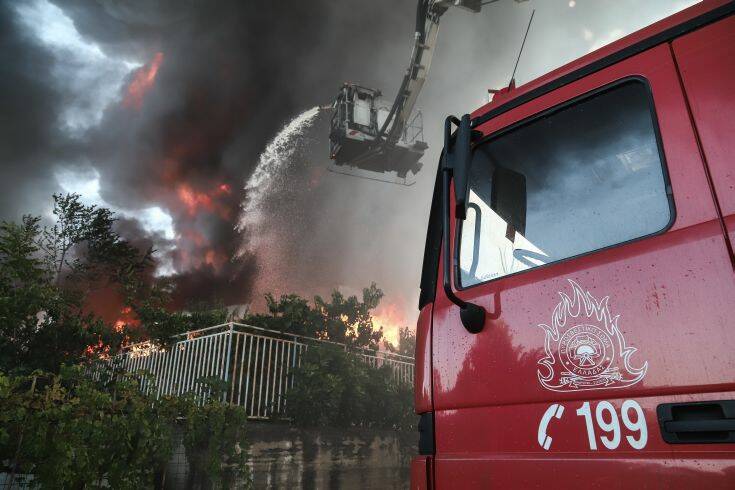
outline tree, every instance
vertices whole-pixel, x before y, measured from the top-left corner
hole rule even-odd
[[[386,348],[390,351],[398,354],[412,357],[415,355],[416,345],[416,337],[414,332],[407,327],[401,327],[399,330],[398,346],[394,346],[391,342],[385,341]]]
[[[228,319],[228,311],[222,304],[195,303],[184,311],[173,311],[169,308],[173,286],[171,282],[163,279],[153,282],[138,281],[128,287],[127,303],[131,306],[144,329],[140,332],[159,345],[169,345],[176,341],[175,335],[189,331],[225,323]]]
[[[152,265],[152,250],[142,253],[114,231],[115,216],[109,209],[82,205],[79,194],[53,194],[54,204],[53,213],[57,220],[51,227],[44,227],[42,235],[37,239],[37,243],[50,270],[53,274],[57,283],[68,281],[77,289],[96,287],[113,284],[123,285]]]
[[[0,226],[0,368],[9,370],[17,367],[29,355],[34,338],[48,321],[46,311],[55,304],[59,302],[57,292],[51,282],[51,275],[37,255],[38,249],[36,242],[40,233],[39,218],[25,216],[21,224],[3,222]]]
[[[354,295],[347,297],[337,290],[332,291],[329,302],[318,295],[314,299],[312,307],[306,299],[294,294],[282,295],[277,301],[270,293],[265,296],[269,315],[257,314],[246,315],[241,321],[260,327],[346,344],[352,347],[362,347],[376,349],[383,336],[382,327],[376,329],[373,323],[371,313],[378,305],[383,296],[382,291],[373,282],[370,287],[363,289],[362,301]]]
[[[0,472],[7,476],[5,483],[14,488],[13,482],[24,488],[108,488],[123,489],[164,488],[167,464],[177,443],[177,428],[183,429],[186,454],[202,488],[250,488],[245,431],[247,413],[243,407],[229,405],[216,396],[204,399],[192,391],[181,397],[157,397],[155,388],[142,389],[142,383],[152,387],[152,377],[142,373],[104,372],[100,381],[91,380],[79,366],[62,369],[58,375],[39,371],[23,376],[8,376],[0,371]]]
[[[20,224],[4,222],[0,225],[0,369],[20,371],[39,369],[56,372],[61,364],[79,362],[87,351],[97,348],[116,350],[126,338],[126,332],[116,330],[85,309],[85,298],[96,287],[116,287],[122,290],[129,281],[150,265],[150,250],[142,253],[118,235],[113,229],[115,218],[109,210],[82,205],[77,194],[64,195],[54,195],[54,214],[57,220],[52,226],[41,228],[39,217],[24,216]]]
[[[54,271],[49,268],[44,256],[39,251],[38,241],[41,234],[39,218],[24,216],[22,224],[4,223],[0,226],[0,368],[10,371],[30,371],[34,369],[58,370],[60,363],[79,360],[87,346],[97,343],[102,331],[102,325],[92,317],[81,312],[80,296],[58,287],[54,280]]]
[[[331,302],[327,302],[317,295],[314,300],[315,308],[319,316],[322,326],[321,337],[333,341],[347,344],[353,346],[377,349],[378,343],[383,337],[382,327],[375,329],[372,320],[371,310],[375,309],[379,304],[384,294],[373,282],[370,287],[363,289],[362,302],[355,295],[345,298],[338,290],[332,291]]]
[[[263,328],[309,337],[316,337],[319,331],[318,320],[316,313],[307,300],[295,294],[285,294],[276,299],[271,293],[267,293],[265,297],[268,314],[248,314],[239,319],[246,323]]]
[[[323,426],[340,427],[362,427],[411,430],[415,422],[412,408],[413,400],[412,385],[395,382],[391,366],[386,364],[377,368],[369,365],[362,359],[336,346],[328,345],[313,345],[306,350],[300,364],[294,371],[294,383],[286,395],[286,413],[294,425],[305,427]]]

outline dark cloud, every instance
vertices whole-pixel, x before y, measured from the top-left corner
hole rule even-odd
[[[36,210],[35,201],[49,196],[54,187],[46,175],[53,162],[54,154],[65,142],[54,122],[61,110],[62,101],[50,72],[53,57],[27,33],[19,23],[11,2],[1,2],[0,7],[0,139],[0,161],[2,165],[2,177],[0,181],[0,213],[4,219],[16,219],[26,210]],[[21,187],[24,192],[18,192]]]

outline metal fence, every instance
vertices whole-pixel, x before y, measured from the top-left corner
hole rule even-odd
[[[225,385],[224,401],[245,407],[251,419],[267,419],[282,415],[285,407],[285,395],[295,382],[293,374],[295,368],[301,365],[304,353],[310,346],[321,345],[348,350],[345,345],[332,342],[235,323],[228,323],[185,333],[167,350],[161,349],[147,342],[128,346],[115,360],[124,370],[131,372],[145,370],[151,373],[153,382],[143,380],[143,389],[155,389],[158,395],[180,395],[191,392],[203,397],[209,395],[197,380],[207,377],[221,380]],[[375,368],[388,366],[396,383],[414,383],[414,360],[410,357],[386,352],[363,349],[349,349],[350,353]]]

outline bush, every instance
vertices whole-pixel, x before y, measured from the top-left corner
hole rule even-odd
[[[301,366],[294,371],[294,385],[286,395],[286,413],[295,425],[303,427],[326,426],[412,430],[414,421],[412,387],[393,382],[391,367],[372,368],[356,355],[336,347],[312,346],[304,354]]]
[[[153,381],[144,374],[115,373],[104,382],[89,381],[80,368],[64,368],[59,375],[39,372],[26,376],[10,377],[0,372],[0,460],[3,464],[0,471],[13,475],[17,482],[19,475],[32,475],[28,485],[41,488],[107,488],[124,489],[161,488],[165,477],[165,467],[173,452],[175,427],[181,419],[185,428],[184,443],[201,487],[206,489],[214,482],[226,488],[235,476],[246,476],[244,441],[245,412],[240,408],[228,406],[216,400],[197,403],[193,396],[181,398],[165,397],[158,399],[141,391],[140,384],[145,378],[147,384]]]
[[[247,465],[247,453],[245,443],[245,436],[247,416],[245,411],[242,407],[230,405],[220,401],[227,385],[219,378],[200,379],[200,391],[209,394],[209,400],[203,405],[197,402],[202,398],[191,395],[181,399],[182,413],[184,421],[184,435],[183,442],[190,467],[188,488],[250,488],[250,474]]]
[[[101,488],[105,482],[115,489],[140,488],[152,485],[156,471],[160,473],[172,450],[172,419],[165,401],[155,401],[141,394],[138,379],[129,375],[121,376],[110,391],[100,389],[95,383],[84,378],[78,369],[66,368],[58,375],[36,372],[31,375],[9,378],[1,374],[3,390],[0,394],[0,418],[3,436],[0,446],[0,459],[10,464],[2,470],[8,473],[33,474],[32,485],[44,488]]]

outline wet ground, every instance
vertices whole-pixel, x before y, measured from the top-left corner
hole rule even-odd
[[[353,489],[401,489],[409,487],[409,466],[411,455],[416,453],[414,433],[402,434],[386,431],[373,431],[361,429],[345,429],[301,430],[275,425],[262,424],[251,428],[250,433],[255,488]]]
[[[256,472],[254,480],[255,488],[288,488],[321,489],[384,489],[396,490],[409,488],[409,473],[408,468],[402,469],[346,468],[333,468],[328,475],[318,471],[314,472],[307,472],[301,475],[301,480],[297,477],[281,477],[275,483],[268,475]]]
[[[409,488],[409,466],[412,455],[417,454],[416,434],[362,429],[296,429],[284,424],[265,422],[252,422],[248,426],[249,451],[254,487],[258,489],[385,489],[387,490]],[[178,447],[167,473],[167,488],[186,488],[187,466],[183,446]]]

